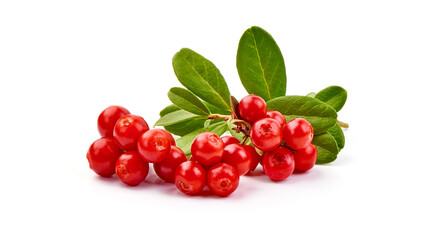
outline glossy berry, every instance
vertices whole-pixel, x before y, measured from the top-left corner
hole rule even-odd
[[[249,145],[244,145],[245,150],[248,152],[249,156],[251,156],[250,171],[254,171],[259,163],[261,162],[262,157],[257,153],[255,148],[253,146]]]
[[[293,172],[295,168],[295,164],[294,157],[290,150],[286,148],[282,147],[278,147],[278,148],[272,151],[265,153],[263,159],[263,167],[265,174],[273,180],[278,181],[283,180],[289,177]]]
[[[282,128],[278,121],[271,118],[264,118],[254,123],[252,127],[250,137],[251,135],[251,140],[254,146],[263,151],[270,151],[275,149],[281,144],[283,137],[283,133]]]
[[[183,162],[186,162],[187,160],[185,153],[179,148],[175,146],[171,146],[170,151],[166,158],[161,162],[152,164],[157,175],[162,179],[167,182],[173,183],[174,182],[175,172],[176,168]]]
[[[128,185],[133,186],[139,185],[140,183],[144,181],[149,171],[149,164],[144,161],[140,158],[136,151],[128,151],[121,155],[118,159],[116,163],[115,170],[118,177],[122,182]]]
[[[97,125],[99,133],[102,137],[113,137],[113,132],[115,124],[119,118],[120,118],[131,113],[125,108],[120,106],[117,106],[113,105],[115,106],[110,106],[104,110],[103,110],[99,116],[97,121]]]
[[[206,166],[210,166],[215,164],[221,161],[224,151],[224,144],[220,137],[213,133],[209,132],[205,132],[198,135],[194,140],[192,144],[191,149],[192,157],[199,163]]]
[[[230,144],[236,143],[239,144],[240,142],[237,138],[230,136],[225,136],[221,137],[221,139],[224,143],[225,147],[226,146]]]
[[[271,118],[276,120],[281,124],[282,128],[283,129],[286,124],[286,119],[280,112],[276,111],[268,111],[266,115],[267,118]]]
[[[201,165],[196,162],[192,161],[187,161],[182,163],[176,168],[175,173],[175,184],[180,191],[184,193],[189,195],[193,195],[197,194],[202,191],[203,187],[205,186],[206,180],[206,173],[204,169]]]
[[[299,150],[293,151],[293,153],[295,160],[295,172],[305,172],[309,170],[314,167],[317,157],[317,149],[315,145],[311,143],[308,147]]]
[[[284,129],[283,134],[284,140],[287,145],[292,149],[297,150],[305,148],[310,145],[313,138],[313,133],[314,135],[313,129],[310,123],[306,120],[302,118],[295,118],[287,123]]]
[[[132,151],[136,150],[137,146],[138,138],[145,132],[150,129],[145,120],[141,117],[136,115],[129,114],[122,117],[118,119],[115,125],[113,133],[115,142],[124,150],[128,151]]]
[[[173,138],[172,134],[165,130],[161,129],[164,133],[166,133],[169,139],[172,146],[176,146],[176,143],[174,137]]]
[[[207,171],[209,170],[211,166],[200,165],[204,168],[205,172],[209,172]],[[191,156],[188,161],[197,162],[193,157],[194,156]]]
[[[169,137],[164,130],[160,129],[152,129],[147,131],[140,136],[138,140],[138,145],[137,150],[140,156],[146,161],[152,163],[157,163],[162,161],[166,158],[170,151],[171,145]]]
[[[103,137],[93,142],[88,150],[87,154],[87,158],[89,163],[89,167],[97,174],[104,177],[108,177],[112,176],[115,172],[115,164],[118,158],[123,152],[116,144],[112,138],[107,137]]]
[[[250,170],[251,160],[252,162],[252,157],[248,151],[243,147],[245,146],[235,143],[225,146],[222,161],[229,164],[235,168],[240,176],[245,174]]]
[[[252,95],[245,96],[240,102],[239,105],[239,114],[242,118],[243,119],[248,122],[254,122],[260,119],[265,117],[267,113],[267,107],[264,99],[259,96],[250,94]]]
[[[237,188],[239,184],[239,175],[234,167],[226,163],[218,163],[209,169],[207,176],[207,184],[211,192],[219,196],[225,197],[229,195],[234,192]]]

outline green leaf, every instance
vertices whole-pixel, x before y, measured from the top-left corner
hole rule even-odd
[[[196,97],[193,93],[186,89],[177,87],[176,87],[169,89],[168,96],[169,98],[172,103],[182,109],[195,114],[208,116],[210,113],[209,109],[202,103],[200,99]]]
[[[207,128],[210,126],[210,125],[212,121],[212,119],[209,119],[204,122],[204,126],[202,127]]]
[[[328,130],[328,131],[334,138],[336,140],[339,151],[343,148],[344,148],[345,142],[345,137],[343,132],[341,128],[338,124],[337,124]]]
[[[227,115],[231,114],[231,111],[219,108],[205,101],[203,101],[203,102],[207,107],[210,111],[212,113],[222,114]]]
[[[204,117],[196,115],[192,113],[183,110],[179,110],[167,114],[162,117],[156,122],[154,126],[166,126],[181,122],[192,119],[204,119]]]
[[[254,26],[245,31],[240,40],[237,53],[236,65],[241,81],[243,85],[249,94],[255,94],[260,96],[267,101],[286,94],[286,73],[284,61],[281,51],[275,41],[270,34],[261,28]]]
[[[220,72],[213,63],[197,53],[187,48],[184,48],[174,55],[172,62],[175,74],[180,82],[184,86],[200,98],[216,106],[223,109],[229,110],[229,98],[230,94],[226,83]]]
[[[339,86],[331,86],[324,89],[317,93],[318,94],[314,97],[332,106],[337,112],[341,110],[343,107],[347,99],[347,91],[341,87]]]
[[[231,135],[232,136],[239,140],[241,143],[244,137],[246,135],[241,132],[239,132],[239,133],[231,129],[237,127],[235,124],[229,123],[228,124],[228,130]]]
[[[275,110],[280,112],[286,116],[287,122],[294,118],[303,118],[309,121],[313,127],[315,134],[319,134],[325,132],[336,124],[337,118],[337,114],[335,110],[329,105],[317,99],[305,96],[283,96],[271,100],[267,102],[267,106],[268,110]]]
[[[317,150],[317,159],[316,164],[324,164],[332,162],[337,158],[337,155],[339,151],[336,140],[334,138],[330,133],[326,132],[326,133],[318,135],[315,135],[313,140],[312,143],[316,146]]]
[[[175,135],[182,136],[183,136],[198,129],[203,128],[206,121],[205,119],[190,119],[185,121],[184,121],[174,124],[166,126],[164,126],[164,129]],[[162,117],[167,114],[173,112],[177,111],[181,109],[173,104],[166,107],[160,112],[160,116]],[[214,120],[210,123],[213,124],[222,121],[224,121],[220,119],[216,119],[218,120]],[[217,112],[212,110],[212,105],[205,103],[210,110],[210,111],[215,112]]]
[[[162,110],[161,110],[159,114],[160,116],[161,117],[162,117],[167,114],[175,111],[181,110],[180,108],[173,104],[170,105],[166,107]]]
[[[183,136],[187,134],[196,130],[204,127],[205,119],[191,119],[189,120],[183,121],[178,123],[166,126],[164,126],[164,129],[173,134],[179,136]]]
[[[199,134],[203,132],[212,132],[218,135],[219,136],[223,134],[227,129],[227,123],[224,121],[218,123],[210,125],[208,128],[204,128],[198,129],[176,140],[176,146],[182,149],[187,156],[191,153],[191,145],[195,137]]]
[[[310,97],[315,98],[315,96],[318,94],[314,92],[312,92],[306,95],[306,96]]]

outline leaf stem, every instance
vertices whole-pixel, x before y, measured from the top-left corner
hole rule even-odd
[[[230,115],[215,114],[211,114],[206,118],[209,119],[222,119],[226,121],[232,118],[231,117]]]
[[[337,120],[338,125],[343,128],[349,128],[349,124],[344,122],[338,121]]]

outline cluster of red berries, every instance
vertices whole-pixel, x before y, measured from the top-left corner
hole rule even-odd
[[[174,182],[174,171],[177,165],[187,160],[186,156],[182,150],[176,147],[175,141],[172,135],[168,132],[162,129],[150,129],[147,123],[142,117],[132,114],[125,108],[118,106],[110,106],[101,113],[98,118],[98,131],[102,137],[94,142],[90,147],[87,154],[90,168],[99,175],[105,177],[110,177],[115,173],[121,181],[134,187],[144,181],[149,171],[149,163],[153,163],[155,171],[159,177],[168,182]]]
[[[294,119],[287,123],[285,117],[278,111],[267,111],[265,100],[255,95],[248,95],[242,99],[238,106],[238,112],[232,116],[252,128],[245,131],[245,140],[250,136],[253,146],[243,144],[247,141],[240,142],[237,138],[230,136],[220,137],[212,132],[205,132],[197,135],[191,146],[191,156],[189,160],[183,151],[177,147],[173,136],[168,132],[162,129],[150,129],[147,123],[142,117],[132,114],[125,108],[118,106],[111,106],[102,111],[98,118],[98,131],[102,137],[94,142],[86,153],[90,168],[100,176],[109,177],[115,173],[122,182],[135,187],[146,179],[149,171],[149,163],[152,163],[157,176],[167,182],[175,183],[178,189],[184,193],[190,195],[199,194],[206,184],[211,192],[219,196],[227,196],[236,190],[239,184],[239,177],[255,170],[259,162],[263,167],[265,174],[274,180],[283,180],[290,176],[294,171],[303,172],[309,170],[314,166],[317,155],[317,148],[311,143],[313,136],[313,130],[309,122],[301,118]],[[263,153],[260,155],[257,148]]]
[[[261,97],[254,95],[248,95],[241,100],[238,106],[238,117],[251,124],[251,129],[250,136],[252,144],[263,152],[261,163],[265,174],[273,180],[279,181],[288,178],[294,171],[299,172],[305,172],[312,168],[315,164],[317,157],[317,149],[312,143],[314,133],[311,124],[306,120],[302,118],[295,118],[288,122],[280,112],[276,111],[267,111],[266,103]]]

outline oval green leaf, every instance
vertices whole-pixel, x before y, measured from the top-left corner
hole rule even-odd
[[[347,91],[343,88],[339,86],[331,86],[322,90],[316,94],[315,98],[316,98],[332,106],[337,112],[341,110],[343,107],[347,99]]]
[[[212,113],[222,114],[227,115],[231,114],[231,111],[229,110],[222,109],[215,106],[205,101],[202,101],[207,107],[210,111]]]
[[[175,135],[182,136],[183,136],[198,129],[203,128],[206,121],[205,119],[190,119],[178,123],[166,126],[164,126],[164,129]],[[181,109],[173,104],[164,108],[160,113],[160,117],[162,117],[167,114],[173,112],[177,111]],[[213,106],[206,103],[205,103],[209,109],[213,112]],[[213,124],[217,122],[224,121],[220,119],[212,121]]]
[[[203,117],[199,116],[189,112],[183,110],[179,110],[167,114],[162,117],[156,122],[154,126],[167,126],[171,125],[188,120],[201,119],[203,119]]]
[[[164,126],[164,129],[173,134],[179,136],[183,136],[198,129],[203,128],[204,126],[205,119],[191,119],[189,120],[183,121],[178,123],[167,126]]]
[[[226,83],[220,72],[213,63],[197,53],[187,48],[184,48],[174,55],[172,62],[175,74],[180,82],[184,86],[200,98],[216,106],[223,109],[229,110],[229,98],[230,94]]]
[[[334,138],[336,140],[339,151],[343,148],[344,148],[345,144],[345,137],[343,132],[341,128],[338,124],[337,124],[328,130],[328,131]]]
[[[240,40],[237,53],[236,66],[242,83],[249,94],[255,94],[260,96],[267,101],[286,94],[286,71],[283,56],[277,44],[270,34],[261,28],[254,26],[245,31]]]
[[[181,110],[180,108],[173,104],[172,104],[170,105],[169,105],[162,110],[161,110],[159,114],[160,116],[161,117],[162,117],[167,114],[175,111]]]
[[[267,102],[267,106],[268,110],[275,110],[280,112],[286,117],[287,121],[289,121],[294,118],[303,118],[309,121],[313,127],[315,134],[320,134],[325,132],[336,124],[337,118],[337,114],[335,110],[329,105],[317,99],[305,96],[283,96],[271,100]]]
[[[187,89],[176,87],[169,89],[168,96],[169,98],[172,103],[182,109],[195,114],[208,116],[210,113],[209,109],[204,105],[200,99]]]
[[[334,138],[330,133],[327,132],[322,134],[314,136],[312,143],[316,146],[317,150],[317,159],[316,164],[324,164],[332,162],[336,160],[339,151],[336,140]]]
[[[212,132],[218,135],[218,136],[222,135],[226,130],[227,132],[227,122],[223,121],[215,124],[210,125],[208,128],[204,128],[198,129],[176,140],[176,146],[182,149],[186,155],[192,154],[191,153],[191,145],[195,137],[199,134],[203,132]]]

